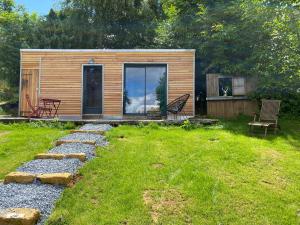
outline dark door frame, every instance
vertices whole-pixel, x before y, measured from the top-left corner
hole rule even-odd
[[[94,115],[96,114],[85,114],[83,113],[84,109],[84,68],[88,66],[101,66],[102,68],[102,87],[101,85],[102,91],[102,97],[101,95],[102,100],[101,109],[101,113],[96,115],[102,115],[104,111],[104,65],[102,64],[82,64],[81,79],[81,116],[86,115]]]

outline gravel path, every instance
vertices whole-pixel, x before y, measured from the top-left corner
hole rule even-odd
[[[63,187],[51,185],[31,184],[5,184],[7,185],[0,184],[0,209],[13,208],[35,208],[41,210],[41,219],[37,225],[42,225],[47,218],[51,213],[54,206],[55,201],[59,198],[63,190]]]
[[[61,160],[47,159],[37,159],[24,164],[24,165],[18,168],[17,171],[24,172],[32,173],[34,174],[55,173],[70,173],[74,174],[81,165],[82,167],[82,162],[78,159],[65,159]]]
[[[79,129],[81,130],[85,130],[89,131],[87,130],[103,131],[107,131],[113,128],[111,125],[105,124],[86,124]]]
[[[0,183],[0,209],[13,208],[33,208],[41,210],[41,218],[37,225],[43,225],[46,220],[51,213],[56,201],[60,196],[64,188],[65,187],[60,186],[41,184],[38,182],[31,184],[7,184],[5,185]],[[45,159],[38,159],[26,163],[17,169],[17,171],[33,173],[33,174],[54,173],[59,173],[68,172],[74,174],[84,164],[78,159],[65,159],[61,160]],[[91,145],[78,143],[68,143],[55,147],[48,152],[51,153],[85,153],[88,159],[95,157],[95,148],[97,147]],[[106,146],[108,143],[104,136],[98,134],[80,133],[76,133],[65,136],[60,140],[96,141],[96,146]],[[110,125],[104,124],[87,124],[80,128],[82,130],[93,130],[106,131],[112,128]]]
[[[96,141],[96,146],[106,146],[108,144],[104,136],[98,134],[86,133],[72,133],[74,134],[70,134],[60,139],[60,140],[64,141],[67,140],[71,140],[88,141]]]
[[[93,159],[91,158],[95,157],[95,146],[90,145],[86,144],[76,143],[66,143],[68,144],[63,144],[54,148],[49,151],[49,153],[58,153],[62,154],[79,153],[85,153],[87,157],[88,160]]]

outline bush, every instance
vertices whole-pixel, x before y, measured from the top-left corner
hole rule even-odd
[[[158,124],[154,122],[150,122],[147,126],[148,128],[153,129],[159,129],[160,126]]]
[[[267,87],[261,87],[256,90],[250,97],[259,101],[261,101],[261,99],[277,99],[282,101],[281,106],[280,112],[282,116],[282,114],[289,115],[295,117],[299,117],[300,115],[300,91],[295,88],[287,87],[269,86],[265,86]]]
[[[51,128],[64,129],[68,130],[69,129],[73,129],[77,126],[72,122],[70,122],[64,123],[57,121],[59,120],[54,120],[52,121],[36,121],[29,123],[29,126],[34,127],[40,127]]]
[[[70,122],[70,121],[66,123],[63,125],[63,128],[68,130],[73,129],[77,128],[75,127],[77,126],[73,123],[75,122]]]
[[[185,120],[181,126],[181,128],[185,129],[186,130],[191,130],[196,128],[197,127],[188,120]]]

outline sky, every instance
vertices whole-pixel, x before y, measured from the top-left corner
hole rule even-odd
[[[15,0],[16,4],[20,5],[24,5],[27,11],[30,12],[35,12],[39,14],[40,15],[44,15],[48,14],[49,10],[52,8],[57,8],[58,2],[60,1],[56,0]]]

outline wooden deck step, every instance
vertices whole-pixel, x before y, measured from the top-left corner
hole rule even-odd
[[[105,131],[93,130],[71,130],[70,133],[90,133],[104,135],[105,133]]]
[[[35,159],[51,159],[60,160],[66,158],[73,158],[78,159],[83,162],[86,161],[86,157],[87,158],[85,153],[75,153],[65,154],[49,153],[43,153],[41,154],[37,154],[35,157]]]
[[[40,217],[40,211],[36,209],[28,208],[9,208],[7,209],[1,209],[0,212],[0,224],[3,225],[35,225],[38,221]]]
[[[56,146],[63,145],[61,144],[74,143],[79,143],[86,144],[95,145],[96,143],[96,141],[88,141],[72,140],[58,140],[60,141],[56,141]]]

